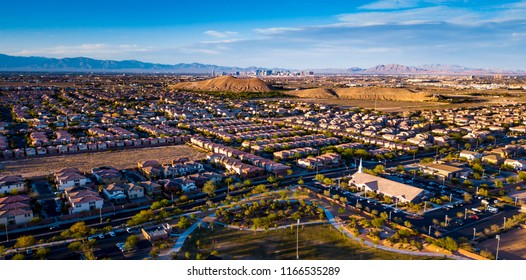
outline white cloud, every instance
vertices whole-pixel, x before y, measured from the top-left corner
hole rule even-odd
[[[37,49],[25,49],[13,54],[16,55],[33,55],[61,57],[70,56],[89,56],[106,57],[111,58],[107,55],[113,55],[127,53],[147,52],[153,49],[149,47],[143,47],[136,45],[130,45],[124,44],[118,45],[114,45],[99,43],[93,43],[91,44],[69,45],[61,45],[47,48]]]
[[[337,17],[341,24],[349,26],[369,26],[373,25],[404,24],[447,22],[449,23],[470,25],[479,23],[482,19],[480,14],[461,8],[453,8],[442,6],[434,6],[436,7],[431,7],[411,9],[393,12],[368,12],[349,14],[342,14]]]
[[[445,2],[448,0],[382,0],[374,2],[359,7],[360,9],[373,10],[392,10],[397,9],[414,8],[420,5],[425,4],[440,4]]]
[[[300,27],[273,27],[271,28],[262,28],[254,29],[254,30],[257,34],[267,36],[271,35],[275,35],[284,33],[292,31],[300,31],[304,29]]]
[[[205,34],[213,37],[220,38],[225,38],[237,35],[239,34],[238,32],[228,31],[220,31],[212,30],[208,30],[203,33]]]

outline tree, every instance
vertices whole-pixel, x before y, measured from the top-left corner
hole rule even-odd
[[[39,259],[44,260],[48,254],[49,254],[51,250],[49,248],[41,247],[37,249],[36,254],[36,255]]]
[[[324,180],[325,178],[325,176],[321,174],[317,174],[315,177],[315,180],[320,181],[320,182]]]
[[[190,253],[191,252],[186,251],[184,255],[185,257],[185,259],[189,260],[191,256]]]
[[[479,254],[481,254],[479,255],[488,259],[495,259],[495,257],[489,250],[485,249],[482,249],[484,250],[481,250]]]
[[[247,179],[247,180],[244,181],[243,184],[245,187],[249,187],[252,186],[252,181]]]
[[[196,243],[197,248],[200,249],[201,241],[199,240],[197,240]]]
[[[131,218],[127,223],[128,226],[133,226],[145,223],[153,219],[154,217],[153,211],[151,209],[147,210],[142,210]]]
[[[179,222],[178,221],[177,226],[181,229],[185,229],[189,227],[190,226],[190,222],[185,216],[181,216]]]
[[[376,166],[373,170],[374,173],[376,174],[380,174],[384,172],[385,171],[385,167],[382,165],[376,165]]]
[[[12,260],[24,260],[25,258],[25,256],[23,254],[19,253],[15,254],[12,258]]]
[[[464,217],[464,213],[460,212],[457,212],[456,214],[457,218],[461,218]]]
[[[385,220],[381,218],[373,218],[375,219],[371,220],[371,225],[376,228],[380,228],[381,227],[385,224]]]
[[[292,174],[294,173],[292,169],[288,169],[286,172],[288,176],[294,175]]]
[[[267,179],[268,182],[272,184],[273,183],[277,182],[277,179],[273,176],[269,176]]]
[[[301,185],[305,184],[304,180],[303,179],[299,179],[297,183],[299,184],[297,185]]]
[[[325,178],[324,180],[323,178],[323,183],[327,185],[331,185],[334,184],[334,181],[329,178]]]
[[[481,164],[477,163],[474,163],[472,167],[473,171],[481,173],[485,172],[484,171],[484,169]]]
[[[526,172],[522,171],[521,170],[518,174],[518,179],[522,181],[526,181]]]
[[[207,195],[211,197],[215,196],[216,187],[214,182],[212,181],[207,181],[204,185],[202,189],[202,192],[207,194]]]
[[[128,237],[127,238],[125,242],[124,247],[127,250],[131,250],[135,248],[137,243],[138,243],[139,239],[137,236],[138,235],[132,235]]]
[[[471,203],[472,197],[469,193],[465,192],[463,195],[464,201],[469,203],[470,201]]]
[[[412,226],[411,222],[406,220],[405,222],[404,220],[404,226],[408,228],[412,228]]]
[[[36,244],[37,241],[36,240],[33,236],[29,235],[25,236],[22,236],[18,238],[16,244],[15,242],[14,248],[25,248],[33,245]]]
[[[495,180],[494,183],[495,187],[498,188],[502,188],[503,186],[503,182],[498,180]]]
[[[397,171],[400,173],[404,173],[405,171],[405,167],[404,169],[403,165],[398,165],[397,167]]]
[[[69,230],[70,234],[73,238],[80,238],[84,237],[90,233],[90,228],[86,226],[85,222],[77,222],[71,226]]]
[[[267,189],[265,185],[263,184],[258,184],[260,185],[255,186],[253,190],[252,191],[253,194],[263,193],[267,192]]]
[[[509,183],[507,184],[511,184],[516,183],[517,180],[518,179],[513,176],[510,176],[505,180]]]

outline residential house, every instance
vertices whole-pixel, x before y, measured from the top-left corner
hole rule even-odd
[[[102,191],[106,198],[112,202],[116,204],[119,204],[126,203],[126,197],[125,191],[122,184],[115,184],[114,183],[104,186],[104,187]]]
[[[25,190],[25,181],[22,177],[21,175],[9,175],[7,176],[1,176],[0,179],[0,194],[7,194],[11,193],[15,189],[20,192],[24,192]]]
[[[13,196],[5,197],[0,198],[0,224],[9,225],[16,225],[29,223],[33,218],[33,212],[30,206],[30,198],[25,195],[17,195]]]
[[[145,190],[146,194],[150,195],[154,195],[161,194],[162,192],[162,186],[159,184],[155,182],[149,181],[142,181],[141,183],[140,181],[140,186],[142,186]]]
[[[98,167],[91,170],[93,175],[99,183],[103,184],[107,184],[118,183],[122,180],[122,175],[120,171],[115,168],[111,166],[101,166],[103,167]]]
[[[505,166],[506,165],[512,166],[515,170],[526,170],[526,160],[520,160],[510,159],[506,159],[504,162]]]
[[[141,232],[145,238],[147,240],[152,243],[158,240],[168,238],[172,230],[172,227],[167,223],[166,223],[156,226],[152,226],[144,228],[141,229]]]
[[[103,207],[104,199],[99,196],[98,192],[86,187],[73,187],[65,189],[65,194],[71,206],[69,210],[70,214],[80,213],[85,211],[89,211],[97,209],[101,209]]]
[[[473,159],[479,158],[479,159],[483,156],[480,153],[476,152],[469,151],[467,150],[463,150],[462,152],[461,150],[459,157],[461,158],[465,158],[470,161],[475,160]]]
[[[55,173],[55,181],[57,184],[57,188],[62,191],[67,188],[84,186],[90,182],[89,178],[85,177],[85,176],[80,174],[80,171],[76,168],[67,168]]]
[[[143,187],[132,183],[126,183],[128,184],[124,184],[123,187],[125,191],[126,194],[130,200],[134,199],[143,198],[144,196],[145,191]]]
[[[449,180],[453,178],[461,177],[465,178],[471,174],[472,172],[470,168],[466,168],[455,166],[448,164],[435,162],[429,163],[419,164],[419,166],[424,173],[439,177],[445,178]]]

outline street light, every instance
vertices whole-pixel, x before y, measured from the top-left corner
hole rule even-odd
[[[391,221],[391,217],[392,211],[390,211],[389,214],[389,221]]]
[[[503,228],[504,230],[506,222],[506,217],[504,217]]]
[[[429,225],[428,235],[431,236],[431,225]]]
[[[475,241],[476,235],[476,228],[473,228],[473,243]]]
[[[296,249],[297,253],[297,258],[299,261],[299,229],[300,219],[298,219],[297,222],[297,251]]]
[[[498,256],[500,241],[500,235],[496,235],[497,243],[496,256],[496,260],[498,260]]]
[[[445,218],[445,225],[447,228],[448,222],[448,216],[446,213]]]
[[[464,218],[466,221],[467,217],[467,210],[469,209],[465,208],[465,213]]]

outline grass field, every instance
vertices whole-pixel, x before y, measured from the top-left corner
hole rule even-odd
[[[190,259],[195,259],[198,252],[204,257],[208,257],[212,251],[217,251],[217,256],[224,259],[264,260],[287,259],[296,259],[296,227],[292,231],[290,228],[256,233],[225,228],[216,226],[212,232],[208,229],[198,229],[193,233],[191,238],[187,239],[182,249],[178,254],[177,259],[184,259],[186,252],[190,252]],[[299,236],[299,253],[300,259],[306,259],[315,260],[319,259],[332,260],[380,260],[403,259],[434,259],[429,257],[417,257],[393,253],[361,245],[360,243],[353,241],[342,235],[330,225],[300,227]],[[196,244],[199,239],[199,250]]]
[[[161,163],[171,163],[174,159],[182,157],[187,157],[191,160],[196,160],[203,159],[207,155],[187,145],[179,145],[175,146],[170,146],[121,150],[58,156],[15,160],[2,162],[4,171],[0,172],[0,176],[18,174],[25,177],[40,176],[46,175],[68,167],[76,167],[83,171],[90,171],[91,168],[101,166],[112,166],[118,169],[130,168],[136,166],[138,162],[149,160],[157,160]]]
[[[501,239],[499,246],[499,258],[510,260],[526,260],[526,229],[524,228],[519,229],[515,228],[504,233],[500,233]],[[496,251],[497,242],[496,238],[491,238],[486,240],[475,246],[482,249],[486,249],[490,251],[495,255]]]

